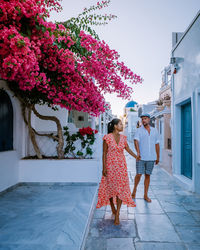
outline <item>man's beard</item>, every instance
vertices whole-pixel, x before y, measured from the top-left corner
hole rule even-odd
[[[148,126],[148,123],[143,123],[143,126],[146,126],[144,127]]]

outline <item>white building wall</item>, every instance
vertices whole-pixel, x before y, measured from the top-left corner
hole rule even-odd
[[[173,168],[173,172],[181,182],[187,185],[188,189],[200,193],[200,148],[199,142],[200,138],[199,126],[200,122],[200,55],[200,12],[193,21],[186,32],[184,33],[183,37],[172,51],[172,57],[175,57],[177,61],[178,67],[177,73],[172,77],[172,103],[173,101],[172,109],[173,107],[172,118],[173,123],[172,130],[172,138],[173,160],[172,166]],[[181,175],[181,105],[188,100],[191,100],[192,116],[192,168],[193,176],[191,180]]]
[[[67,109],[58,107],[58,110],[55,111],[46,105],[36,105],[36,110],[42,115],[55,116],[60,120],[62,128],[63,126],[67,126],[68,116],[68,111]],[[32,115],[32,120],[33,126],[38,132],[41,131],[47,131],[45,132],[52,131],[57,131],[56,123],[52,121],[46,120],[48,121],[40,119],[33,114]]]
[[[25,155],[26,130],[21,113],[21,108],[19,102],[16,98],[13,97],[13,94],[8,88],[5,81],[1,80],[0,81],[0,88],[2,88],[6,91],[10,98],[12,103],[13,109],[13,150],[8,151],[0,152],[0,192],[4,190],[9,187],[18,183],[18,179],[19,171],[18,167],[19,159]]]

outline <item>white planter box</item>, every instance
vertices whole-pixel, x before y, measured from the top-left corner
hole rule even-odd
[[[96,183],[99,181],[99,177],[101,162],[97,159],[71,159],[55,160],[44,159],[40,160],[19,160],[19,182],[91,182]]]

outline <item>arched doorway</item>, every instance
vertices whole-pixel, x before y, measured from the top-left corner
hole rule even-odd
[[[4,90],[0,89],[0,152],[4,151],[13,150],[13,109],[12,104],[10,98],[6,92]]]

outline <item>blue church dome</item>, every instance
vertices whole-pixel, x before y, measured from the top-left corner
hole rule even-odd
[[[126,104],[125,108],[132,108],[136,105],[138,104],[138,103],[134,101],[130,101]]]

